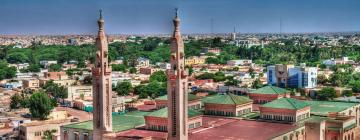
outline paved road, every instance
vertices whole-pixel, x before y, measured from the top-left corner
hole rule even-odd
[[[61,110],[66,110],[70,115],[75,117],[80,119],[78,120],[81,121],[92,120],[92,113],[85,112],[85,111],[75,109],[66,107],[56,107],[56,110],[63,111]]]

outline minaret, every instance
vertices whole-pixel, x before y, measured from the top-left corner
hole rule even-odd
[[[102,13],[100,9],[100,17],[98,21],[99,30],[98,31],[98,36],[96,39],[96,49],[97,47],[95,65],[92,70],[93,80],[93,138],[95,140],[101,140],[103,134],[112,131],[112,110],[111,97],[112,99],[111,90],[111,68],[108,61],[108,44],[106,36],[104,30],[104,21],[102,17]]]
[[[234,26],[233,33],[231,35],[231,40],[235,41],[236,39],[236,31]]]
[[[184,54],[184,46],[179,29],[180,21],[178,17],[178,12],[176,8],[176,15],[173,21],[175,28],[172,38],[171,47],[171,55],[170,57],[171,69],[167,70],[167,77],[168,81],[167,85],[168,105],[168,124],[167,128],[168,132],[168,140],[188,140],[188,127],[187,123],[188,115],[188,105],[187,101],[188,96],[187,91],[187,72],[185,71]]]

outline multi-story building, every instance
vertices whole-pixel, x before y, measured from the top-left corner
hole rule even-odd
[[[56,139],[59,139],[60,133],[60,126],[63,125],[68,124],[70,123],[70,119],[67,119],[63,120],[58,120],[42,121],[38,121],[24,124],[19,127],[19,139],[22,140],[42,140],[46,131],[54,131],[55,129],[55,133],[53,134]]]
[[[39,88],[40,84],[39,80],[37,79],[27,79],[22,81],[23,87],[24,88],[29,88],[34,89],[35,88]]]
[[[79,99],[83,100],[89,97],[92,97],[93,93],[92,88],[92,86],[89,86],[84,85],[80,86],[68,86],[67,88],[68,92],[68,96],[67,100],[71,100],[70,101]]]
[[[295,67],[292,65],[287,65],[277,64],[279,65],[272,66],[268,66],[267,69],[267,73],[268,79],[267,81],[269,85],[272,85],[282,87],[303,88],[313,88],[317,86],[317,68],[315,67],[305,67],[304,65]]]
[[[137,67],[149,67],[150,65],[150,60],[146,58],[140,57],[139,57],[136,62],[137,64],[136,63]]]
[[[191,56],[193,57],[186,58],[185,61],[185,65],[189,66],[194,65],[200,65],[205,64],[205,57],[197,56]]]

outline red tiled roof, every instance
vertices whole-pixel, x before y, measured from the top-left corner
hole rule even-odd
[[[148,105],[142,104],[144,105],[138,105],[137,108],[138,110],[143,111],[150,111],[156,109],[156,105]]]

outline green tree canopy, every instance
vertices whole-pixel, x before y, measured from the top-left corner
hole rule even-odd
[[[119,96],[124,96],[129,95],[129,94],[133,89],[132,84],[130,82],[126,81],[122,82],[121,82],[116,85],[115,90]]]
[[[151,83],[152,82],[156,81],[159,82],[166,82],[167,81],[167,77],[164,71],[157,71],[152,74],[151,75],[149,79]]]
[[[33,118],[46,119],[50,112],[54,107],[54,105],[52,101],[49,96],[45,93],[41,91],[40,91],[31,95],[30,99],[29,100],[29,109],[31,114]]]
[[[320,90],[317,92],[317,96],[319,100],[332,100],[332,99],[337,97],[335,89],[332,87],[324,87],[324,88]]]

